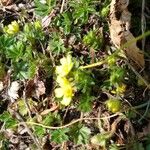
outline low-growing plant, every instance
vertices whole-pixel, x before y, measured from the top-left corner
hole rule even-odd
[[[40,16],[44,16],[48,15],[55,6],[56,4],[56,0],[34,0],[35,6],[35,13]]]
[[[0,62],[6,62],[4,68],[1,69],[8,70],[11,68],[13,75],[14,79],[26,79],[33,78],[40,64],[39,60],[42,54],[42,52],[38,51],[38,47],[36,47],[37,43],[41,44],[44,40],[44,33],[42,30],[41,22],[37,21],[33,23],[25,23],[23,30],[19,30],[21,29],[21,25],[17,21],[13,21],[12,23],[7,26],[4,27],[4,32],[0,37],[1,48],[0,53],[2,57]],[[47,57],[43,55],[45,59]]]
[[[10,108],[6,111],[2,110],[2,114],[0,114],[0,122],[2,129],[0,132],[0,148],[4,149],[8,149],[9,141],[3,138],[5,135],[3,131],[8,129],[17,132],[17,128],[23,126],[28,130],[24,132],[31,137],[33,141],[37,141],[36,146],[39,147],[45,137],[49,145],[56,145],[59,147],[62,143],[62,149],[67,145],[74,147],[79,146],[83,147],[94,145],[98,149],[102,148],[105,149],[115,150],[119,149],[115,141],[116,135],[115,135],[117,123],[111,124],[114,119],[119,118],[119,123],[122,118],[130,122],[130,118],[135,120],[138,117],[136,109],[140,107],[124,106],[124,95],[128,87],[126,80],[130,84],[135,76],[131,80],[125,56],[120,55],[123,53],[118,48],[114,53],[114,48],[109,45],[105,45],[104,41],[108,39],[108,31],[107,18],[109,11],[109,6],[110,0],[72,0],[67,1],[45,0],[34,0],[34,17],[40,19],[47,18],[49,25],[44,26],[44,22],[40,20],[30,22],[23,18],[20,20],[15,20],[6,25],[2,23],[1,27],[0,40],[0,95],[2,104],[8,101],[9,105],[5,109]],[[129,148],[136,149],[143,149],[145,144],[148,150],[149,146],[149,135],[143,143],[139,142],[133,138],[130,143]],[[144,83],[138,78],[138,86],[142,87],[149,87]],[[147,106],[146,115],[150,104],[147,102],[139,108]],[[94,60],[94,64],[88,64]],[[140,121],[146,116],[145,114]]]

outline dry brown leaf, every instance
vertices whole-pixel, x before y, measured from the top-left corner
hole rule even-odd
[[[47,109],[43,111],[42,111],[40,115],[43,115],[41,116],[45,115],[49,114],[49,113],[58,109],[58,105],[55,104],[55,105],[50,108],[51,109]]]
[[[13,0],[0,0],[0,4],[1,3],[5,6],[11,5],[13,2]]]
[[[38,81],[34,84],[36,84],[35,91],[36,95],[38,98],[42,95],[45,94],[46,89],[43,81]]]
[[[127,7],[129,3],[129,0],[112,0],[110,6],[109,24],[110,36],[113,43],[117,48],[121,48],[124,44],[130,41],[131,41],[135,40],[136,41],[135,38],[132,33],[131,33],[129,29],[130,29],[131,14],[128,10]],[[138,68],[144,68],[145,63],[144,59],[144,55],[140,49],[136,46],[136,42],[133,42],[133,43],[128,45],[127,47],[123,49],[125,53],[127,58],[132,62],[133,67]]]
[[[25,86],[25,93],[27,98],[31,97],[33,92],[35,91],[35,83],[33,78],[32,80],[28,80]]]

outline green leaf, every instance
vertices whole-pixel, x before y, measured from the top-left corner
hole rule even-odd
[[[125,69],[118,67],[113,67],[111,68],[112,70],[110,77],[110,83],[113,85],[120,83],[123,81],[125,73]]]
[[[36,22],[32,23],[26,23],[24,26],[22,34],[21,33],[22,40],[30,45],[36,46],[34,45],[37,44],[40,40],[41,42],[44,41],[45,35],[44,37],[44,33],[43,31],[41,26],[40,28],[40,22]],[[41,44],[40,42],[39,44]]]
[[[69,133],[71,134],[69,134],[72,140],[77,144],[87,144],[89,142],[89,138],[91,133],[90,129],[82,125],[78,124],[76,125],[74,125],[74,126],[70,128],[70,132]]]
[[[8,128],[13,128],[17,123],[16,119],[12,118],[12,117],[6,110],[4,113],[0,115],[0,121],[4,122],[5,123],[5,127]]]
[[[56,113],[49,113],[48,115],[44,116],[42,123],[42,124],[47,125],[53,125],[60,122],[60,116]]]
[[[78,105],[79,110],[81,110],[83,112],[90,112],[92,109],[92,101],[94,98],[95,97],[91,96],[87,93],[83,94],[82,94],[80,98],[79,107]]]
[[[0,37],[0,54],[2,55],[6,55],[5,51],[6,53],[6,49],[7,49],[11,46],[16,42],[15,38],[14,38],[10,36],[3,35],[1,36]]]
[[[52,39],[49,41],[49,43],[48,47],[50,51],[52,51],[55,56],[65,52],[66,50],[65,46],[64,48],[64,43],[62,39],[61,40],[61,36],[57,33],[53,33],[51,36]]]
[[[39,126],[35,126],[34,129],[34,133],[39,137],[43,137],[43,135],[44,135],[46,130],[45,129],[45,128]]]
[[[68,140],[69,139],[67,134],[65,134],[69,131],[66,127],[65,129],[59,129],[51,132],[51,140],[56,143],[60,143],[59,144],[63,142]]]
[[[65,34],[69,34],[71,32],[72,26],[72,19],[71,21],[72,17],[70,12],[69,14],[67,11],[67,13],[63,13],[62,16],[63,17],[62,24],[64,31]]]
[[[95,29],[96,30],[92,30],[87,33],[88,34],[84,36],[83,39],[84,44],[95,49],[100,49],[102,45],[103,40],[103,36],[100,32],[99,30]]]
[[[28,111],[23,100],[21,99],[22,100],[18,100],[18,103],[17,101],[19,111],[22,116],[27,115]]]
[[[28,79],[29,78],[28,73],[28,69],[29,65],[27,61],[22,61],[18,62],[14,62],[13,64],[14,70],[14,77],[17,79]]]
[[[92,1],[84,0],[81,1],[75,0],[70,2],[70,6],[74,9],[73,14],[72,14],[75,21],[75,25],[78,21],[79,22],[82,24],[87,23],[89,15],[91,14],[89,13],[94,13],[96,12],[94,8],[93,7],[90,2]]]
[[[109,133],[111,132],[106,132],[104,133],[100,133],[96,135],[94,135],[91,139],[91,143],[97,145],[104,147],[106,146],[106,143],[108,139],[109,139],[111,134]]]
[[[0,121],[5,122],[12,117],[10,115],[6,110],[4,113],[0,115]]]
[[[24,54],[25,47],[23,43],[19,41],[16,43],[15,43],[7,49],[6,53],[6,57],[9,58],[11,58],[13,61],[18,62],[21,58],[22,60],[22,58]]]
[[[109,12],[109,5],[107,6],[102,8],[101,12],[101,16],[104,18],[107,17],[107,16]]]
[[[34,62],[30,62],[29,64],[28,73],[28,78],[31,79],[33,78],[36,73],[36,71],[37,67],[36,62],[32,61]]]
[[[91,77],[91,73],[86,71],[87,72],[80,70],[78,70],[73,73],[74,75],[76,85],[77,89],[82,91],[82,93],[86,93],[90,91],[91,91],[91,87],[95,84],[93,78]]]
[[[43,3],[39,0],[34,0],[35,6],[35,13],[40,16],[44,16],[48,15],[55,5],[56,4],[56,0],[45,0],[45,3]]]
[[[118,146],[114,144],[112,144],[111,146],[110,144],[109,150],[119,150]]]

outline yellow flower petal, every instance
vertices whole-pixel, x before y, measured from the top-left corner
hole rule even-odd
[[[66,97],[72,97],[73,95],[73,89],[71,85],[66,85],[68,86],[63,87],[64,95]]]
[[[58,76],[56,80],[57,82],[57,84],[58,82],[61,87],[65,87],[66,85],[70,84],[68,80],[67,79],[67,78],[59,76]]]
[[[62,105],[67,106],[69,105],[72,99],[72,97],[63,97],[63,100],[61,102]]]
[[[63,67],[61,66],[56,66],[56,74],[62,75],[61,74],[63,71]]]
[[[116,89],[116,92],[122,94],[124,93],[126,89],[126,85],[124,84],[119,85]]]
[[[60,98],[64,95],[63,90],[62,88],[56,88],[54,92],[55,92],[55,96],[58,98]]]
[[[68,64],[67,63],[67,59],[64,57],[60,59],[61,66],[62,65]]]
[[[72,58],[69,54],[67,57],[62,57],[64,58],[60,59],[61,66],[57,66],[56,69],[56,73],[60,75],[59,76],[65,77],[64,76],[68,75],[68,74],[71,70],[73,66]]]

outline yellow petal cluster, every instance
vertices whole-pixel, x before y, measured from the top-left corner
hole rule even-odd
[[[74,89],[71,83],[67,78],[67,76],[71,70],[73,66],[73,64],[72,59],[70,55],[68,55],[68,56],[61,59],[60,61],[61,65],[60,66],[56,66],[56,70],[57,78],[56,80],[59,85],[59,87],[55,89],[55,96],[58,98],[62,98],[61,103],[62,105],[67,106],[69,105],[71,101],[73,96],[74,96]]]
[[[122,83],[123,84],[118,85],[116,89],[117,90],[110,91],[114,94],[123,94],[126,90],[126,85]]]
[[[56,66],[56,72],[58,75],[63,77],[68,75],[71,70],[73,66],[72,58],[71,55],[67,55],[67,57],[64,57],[61,59],[60,60],[61,65],[60,66]]]
[[[12,23],[10,24],[6,27],[5,28],[6,33],[13,35],[19,32],[19,25],[17,21],[12,21],[14,22],[10,22]]]
[[[55,96],[58,98],[62,98],[61,104],[66,105],[64,106],[68,106],[70,103],[74,94],[73,88],[70,82],[64,77],[58,77],[59,79],[57,80],[61,81],[59,83],[60,87],[55,89]]]

